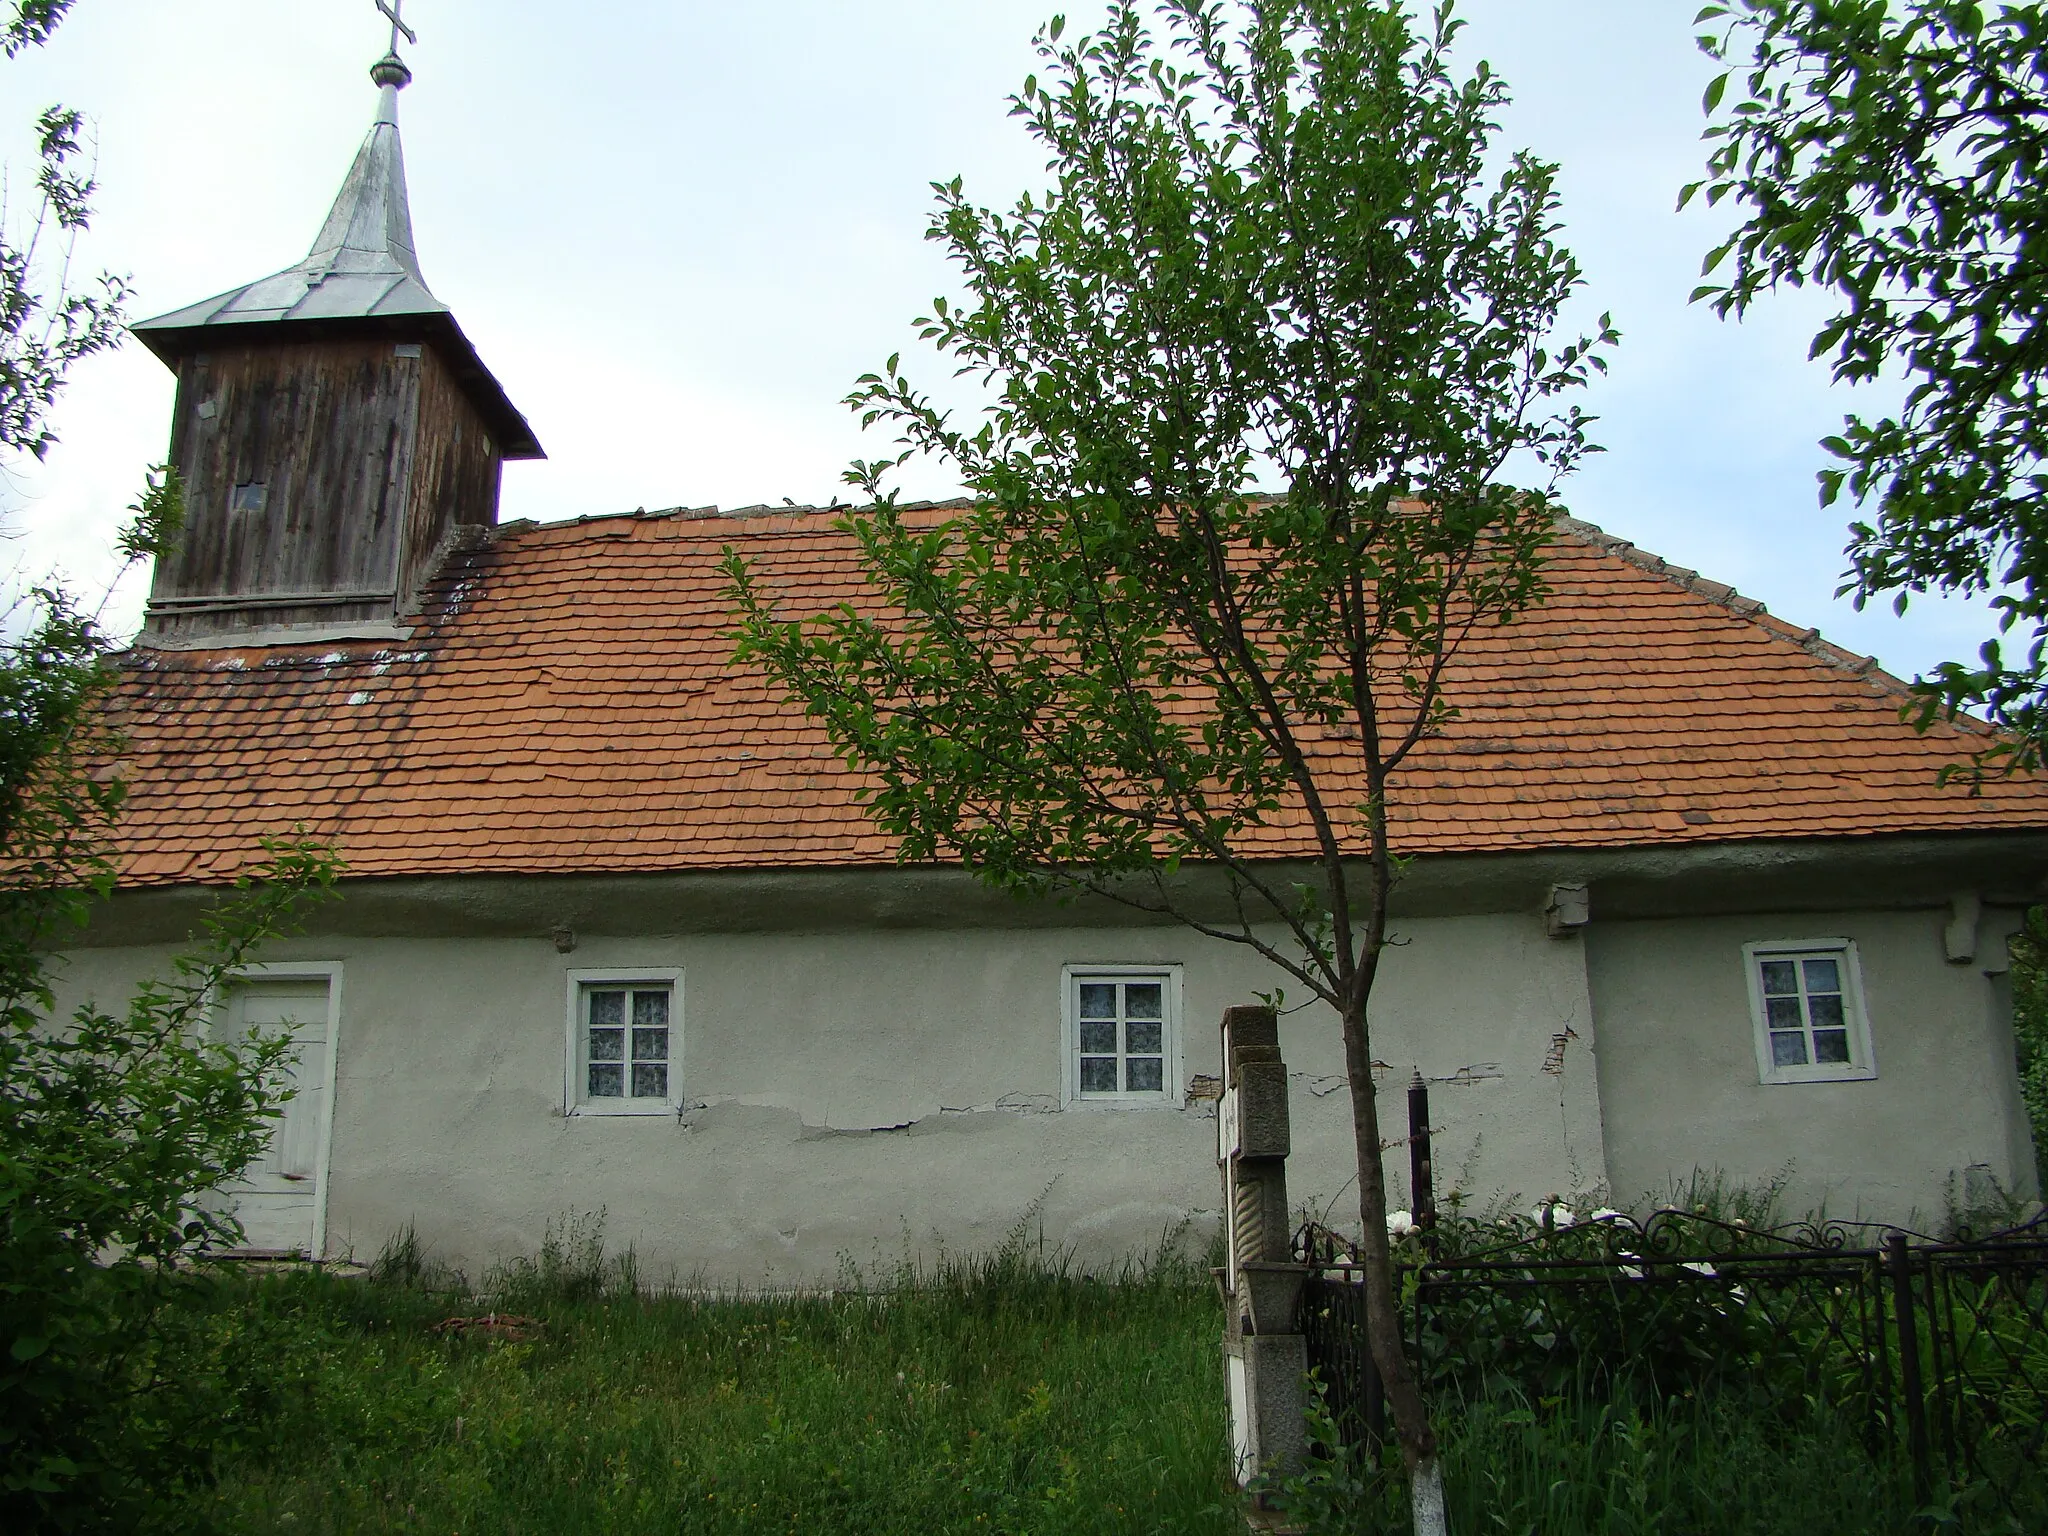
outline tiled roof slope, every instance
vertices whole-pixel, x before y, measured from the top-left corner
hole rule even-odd
[[[121,826],[129,885],[222,881],[255,855],[257,836],[298,826],[337,839],[353,876],[627,872],[875,864],[893,856],[852,798],[858,784],[814,726],[731,660],[720,550],[742,548],[799,611],[826,608],[858,588],[850,542],[818,512],[675,513],[505,527],[491,544],[452,559],[411,643],[133,654],[116,702],[132,794]],[[1935,779],[1984,740],[1947,727],[1919,736],[1899,721],[1900,684],[1730,593],[1580,524],[1565,524],[1554,553],[1551,601],[1516,624],[1475,635],[1448,681],[1461,715],[1403,770],[1395,813],[1401,845],[1422,855],[2048,827],[2048,782],[1992,782],[1979,797]],[[1281,824],[1261,839],[1275,856],[1307,847],[1299,825]]]

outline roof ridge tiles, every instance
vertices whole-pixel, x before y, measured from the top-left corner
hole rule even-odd
[[[643,507],[621,512],[580,514],[573,517],[544,520],[523,518],[496,525],[491,531],[494,539],[539,531],[558,533],[588,528],[595,524],[631,521],[675,520],[683,521],[716,520],[727,521],[825,517],[857,510],[855,502],[835,501],[826,505],[805,505],[786,500],[779,504],[757,503],[725,508],[718,504],[650,509]],[[917,512],[965,510],[977,504],[973,498],[959,497],[947,499],[899,502],[898,511]]]
[[[1744,596],[1733,586],[1702,577],[1697,571],[1678,566],[1628,540],[1608,533],[1593,523],[1567,515],[1557,519],[1560,530],[1655,576],[1662,577],[1684,592],[1705,599],[1758,626],[1777,639],[1788,641],[1812,658],[1853,677],[1861,678],[1904,700],[1916,697],[1908,683],[1883,669],[1875,656],[1857,653],[1823,639],[1817,626],[1801,630],[1770,612],[1762,601]],[[1990,734],[1990,726],[1965,715],[1953,723],[1981,734]]]

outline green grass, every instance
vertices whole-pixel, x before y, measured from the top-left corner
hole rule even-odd
[[[1224,1396],[1214,1289],[1185,1269],[1113,1283],[970,1267],[881,1296],[690,1301],[547,1283],[533,1267],[499,1302],[542,1317],[545,1326],[527,1343],[435,1336],[432,1323],[476,1305],[399,1286],[300,1276],[248,1285],[235,1300],[236,1323],[277,1362],[278,1385],[224,1459],[218,1484],[164,1511],[169,1528],[261,1532],[1238,1532],[1225,1463]]]
[[[176,1532],[779,1533],[1238,1533],[1244,1529],[1227,1475],[1219,1305],[1205,1275],[1177,1261],[1103,1282],[1049,1268],[1016,1245],[873,1294],[716,1300],[639,1294],[630,1256],[605,1258],[596,1227],[570,1229],[486,1280],[487,1302],[441,1290],[414,1245],[397,1244],[369,1282],[309,1274],[212,1286],[211,1350],[236,1362],[240,1406],[221,1445],[217,1483],[167,1501],[159,1526]],[[1452,1527],[1463,1536],[1886,1536],[1911,1530],[1900,1468],[1872,1461],[1851,1423],[1796,1397],[1771,1403],[1736,1379],[1695,1395],[1525,1395],[1509,1385],[1475,1401],[1440,1382],[1434,1414],[1443,1441]],[[1405,1486],[1397,1466],[1356,1469],[1326,1460],[1292,1501],[1313,1536],[1406,1532]],[[436,1322],[491,1307],[542,1319],[525,1341],[435,1333]],[[2014,1522],[1978,1489],[1958,1512],[1961,1530],[1989,1533],[2043,1527]]]
[[[1653,1404],[1498,1400],[1438,1405],[1451,1529],[1463,1536],[1903,1536],[1913,1527],[1900,1479],[1873,1465],[1849,1428],[1808,1417],[1795,1427],[1727,1399]],[[1397,1458],[1367,1481],[1329,1466],[1309,1483],[1338,1483],[1338,1500],[1316,1485],[1300,1488],[1290,1504],[1311,1536],[1343,1532],[1406,1532],[1409,1528]],[[2015,1529],[1998,1520],[1965,1528],[1991,1532]]]

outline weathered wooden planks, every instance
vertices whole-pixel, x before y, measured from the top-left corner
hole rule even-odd
[[[187,525],[178,549],[157,564],[146,640],[187,640],[294,625],[332,625],[391,617],[416,606],[418,592],[460,529],[495,523],[502,451],[432,344],[380,338],[266,341],[194,353],[181,360],[171,453],[187,485]]]

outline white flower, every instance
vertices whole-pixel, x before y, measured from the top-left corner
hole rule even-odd
[[[1588,1220],[1596,1222],[1603,1221],[1610,1221],[1624,1218],[1624,1213],[1613,1208],[1603,1207],[1592,1213]]]
[[[1386,1221],[1389,1236],[1395,1238],[1403,1237],[1416,1230],[1417,1224],[1409,1210],[1396,1210],[1388,1213]]]
[[[1560,1230],[1570,1227],[1576,1223],[1578,1217],[1560,1201],[1554,1200],[1534,1209],[1531,1213],[1531,1220],[1539,1226],[1545,1226]]]
[[[1687,1262],[1680,1266],[1685,1269],[1704,1276],[1717,1278],[1717,1272],[1712,1265],[1701,1262]]]

